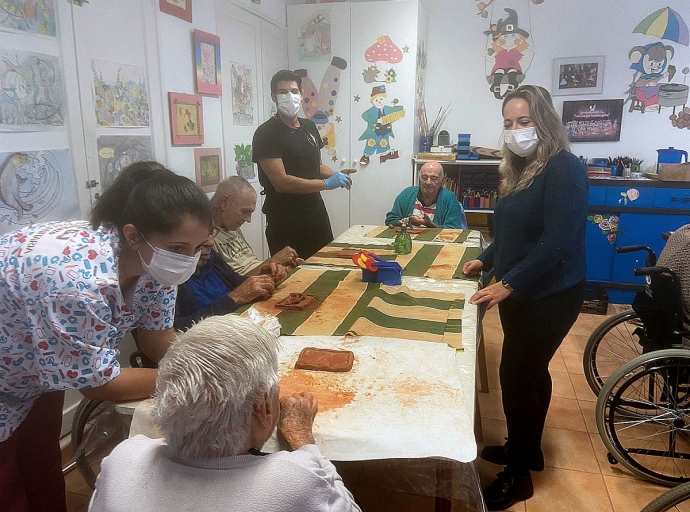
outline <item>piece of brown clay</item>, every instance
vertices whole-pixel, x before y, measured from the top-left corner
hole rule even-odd
[[[312,304],[315,300],[315,296],[310,294],[298,293],[292,292],[289,296],[282,300],[276,303],[277,308],[292,310],[303,311]]]
[[[295,366],[296,369],[333,372],[347,372],[351,370],[354,362],[354,355],[352,351],[326,349],[322,349],[311,347],[306,347],[301,352]]]

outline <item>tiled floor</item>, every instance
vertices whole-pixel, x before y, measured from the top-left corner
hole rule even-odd
[[[582,314],[552,361],[553,395],[543,440],[546,469],[540,473],[533,473],[535,494],[532,499],[518,504],[509,510],[527,512],[548,512],[566,510],[570,512],[636,512],[667,489],[635,478],[619,466],[611,466],[607,461],[605,448],[598,435],[595,422],[595,397],[587,385],[582,368],[582,355],[584,346],[592,330],[604,320],[604,316]],[[502,333],[496,307],[488,312],[484,320],[484,328],[490,392],[479,394],[484,436],[484,444],[502,444],[506,433],[506,424],[503,416],[498,378]],[[380,476],[382,468],[373,466],[365,469],[342,466],[340,470],[346,483],[356,493],[368,512],[391,511],[434,511],[434,500],[407,493],[386,490],[384,485],[369,485]],[[91,491],[76,470],[66,476],[69,512],[86,512]],[[479,459],[477,466],[483,485],[487,485],[501,468]]]

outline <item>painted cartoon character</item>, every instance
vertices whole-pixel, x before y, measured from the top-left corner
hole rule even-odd
[[[670,82],[676,71],[675,66],[667,64],[674,57],[674,47],[657,42],[642,46],[636,46],[629,51],[630,68],[635,70],[631,86],[628,92],[631,103],[629,111],[638,110],[644,112],[646,108],[657,105],[659,100],[659,82],[666,76]]]
[[[404,117],[406,110],[401,106],[391,106],[385,105],[387,96],[385,84],[372,88],[370,100],[373,106],[362,114],[362,118],[367,122],[368,126],[359,139],[366,141],[363,154],[359,161],[364,167],[370,163],[370,155],[380,154],[380,164],[391,159],[397,159],[399,155],[397,150],[393,150],[390,146],[390,138],[394,136],[392,129],[392,123]]]
[[[336,140],[335,128],[333,123],[329,122],[329,118],[327,114],[321,111],[317,111],[312,117],[311,119],[315,124],[320,135],[325,148],[331,157],[337,153],[335,146]]]
[[[490,75],[490,90],[497,99],[502,99],[507,93],[516,89],[520,81],[524,80],[524,73],[521,62],[530,62],[533,53],[533,49],[528,41],[529,33],[525,30],[518,27],[518,18],[515,10],[506,8],[508,16],[505,20],[499,19],[496,23],[491,25],[490,30],[484,32],[485,35],[490,35],[493,42],[487,53],[487,60],[494,62]],[[502,94],[501,85],[507,80],[507,89]]]

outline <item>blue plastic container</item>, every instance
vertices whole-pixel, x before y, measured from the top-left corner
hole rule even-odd
[[[397,285],[401,284],[403,269],[398,263],[394,262],[380,262],[377,266],[379,271],[373,272],[366,269],[362,269],[362,280],[365,282],[375,282],[388,285]]]

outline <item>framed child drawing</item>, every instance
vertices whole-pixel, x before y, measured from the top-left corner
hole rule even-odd
[[[222,95],[220,48],[220,40],[218,36],[198,30],[194,30],[195,65],[196,73],[196,84],[197,92],[206,94],[217,95]]]
[[[222,178],[221,148],[194,148],[196,183],[204,192],[215,192],[217,186],[220,182]]]
[[[188,22],[192,22],[192,0],[160,0],[159,5],[160,11],[175,16]]]
[[[197,95],[193,95],[169,92],[169,101],[172,142],[173,145],[201,145],[204,143],[203,110],[202,97]]]

